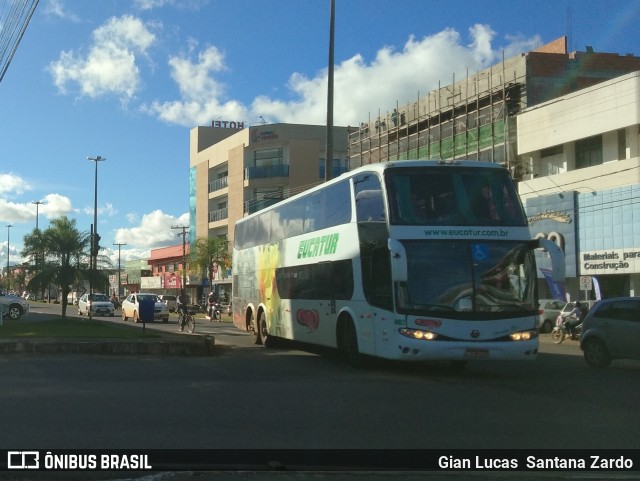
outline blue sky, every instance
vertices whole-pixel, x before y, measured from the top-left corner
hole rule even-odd
[[[246,126],[265,121],[325,125],[326,116],[326,73],[328,57],[329,0],[41,0],[0,87],[0,262],[7,265],[7,228],[10,223],[10,263],[19,262],[23,237],[36,227],[36,207],[32,202],[39,201],[39,227],[45,229],[51,219],[64,214],[77,220],[78,229],[88,232],[93,219],[95,164],[85,158],[101,156],[108,160],[98,164],[98,227],[105,253],[117,262],[118,249],[113,243],[122,243],[122,260],[148,257],[149,249],[181,243],[171,225],[188,225],[189,129],[219,119],[244,121]],[[501,60],[533,49],[568,33],[571,50],[584,50],[588,44],[596,51],[640,55],[637,27],[640,23],[640,0],[537,0],[437,2],[426,0],[336,0],[334,124],[352,126],[413,99],[450,80],[485,68]]]

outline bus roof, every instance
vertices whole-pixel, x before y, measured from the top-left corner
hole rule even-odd
[[[501,164],[484,161],[464,160],[433,160],[417,159],[415,160],[400,160],[374,163],[365,165],[346,172],[326,182],[323,182],[295,195],[286,198],[270,206],[239,219],[236,223],[244,222],[246,220],[274,208],[310,194],[327,186],[349,178],[362,172],[376,172],[381,174],[390,169],[399,168],[432,167],[450,168],[455,167],[484,168],[489,168],[501,170],[507,169]]]

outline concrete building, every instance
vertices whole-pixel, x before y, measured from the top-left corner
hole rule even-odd
[[[598,288],[603,298],[621,295],[640,295],[640,166],[640,72],[634,72],[554,99],[524,110],[517,118],[517,137],[518,153],[527,171],[518,185],[534,235],[551,238],[565,251],[567,274],[566,289],[573,299],[595,298]],[[545,267],[547,261],[542,254],[538,259],[539,266]]]
[[[325,176],[324,167],[326,143],[326,126],[290,124],[267,124],[245,127],[242,122],[214,121],[210,127],[196,127],[190,131],[190,220],[189,239],[192,244],[197,237],[220,237],[228,240],[231,249],[234,223],[242,217],[322,182]],[[347,127],[334,127],[333,138],[333,176],[348,171],[347,142]],[[232,279],[228,276],[217,281],[222,290],[228,289]]]
[[[584,52],[568,52],[566,36],[532,51],[506,60],[483,71],[456,78],[412,102],[368,119],[349,135],[350,168],[375,162],[400,159],[474,159],[500,163],[508,167],[516,181],[535,235],[544,235],[557,241],[566,252],[567,272],[566,292],[572,298],[595,298],[597,288],[603,297],[640,293],[640,215],[633,213],[633,206],[640,201],[640,111],[638,79],[640,59],[630,54],[598,53],[588,46]],[[551,297],[553,293],[543,277],[548,261],[539,255],[540,297]]]
[[[467,159],[497,162],[507,166],[516,180],[521,179],[526,170],[518,157],[516,118],[523,109],[640,69],[640,59],[634,56],[595,52],[589,46],[585,52],[567,52],[567,38],[562,37],[531,52],[507,59],[481,72],[469,72],[462,80],[455,77],[423,96],[418,96],[415,102],[393,108],[363,122],[349,137],[350,168],[381,161],[407,159]]]

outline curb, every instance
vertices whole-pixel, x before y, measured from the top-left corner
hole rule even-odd
[[[198,336],[188,340],[115,340],[93,339],[50,339],[8,340],[0,341],[0,354],[19,354],[23,353],[54,354],[62,353],[67,354],[111,354],[124,355],[128,354],[161,355],[206,356],[218,355],[221,353],[221,349],[215,345],[215,338],[211,336]]]

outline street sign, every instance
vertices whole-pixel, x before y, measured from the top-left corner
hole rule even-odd
[[[591,290],[593,286],[592,277],[590,276],[581,276],[580,279],[580,290],[589,291]]]

